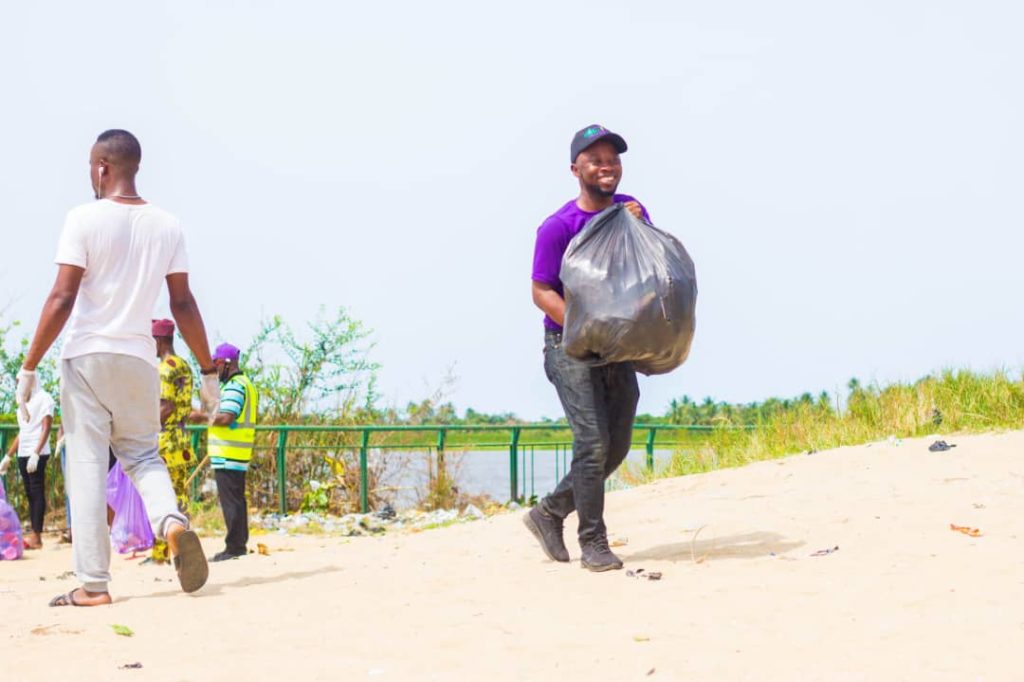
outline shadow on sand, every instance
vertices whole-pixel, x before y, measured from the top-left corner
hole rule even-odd
[[[342,567],[333,565],[304,571],[294,571],[268,576],[259,577],[245,576],[231,582],[223,583],[209,583],[196,593],[195,597],[208,597],[220,595],[224,588],[245,587],[256,585],[269,584],[294,580],[299,580],[324,574],[342,571]],[[115,602],[124,602],[136,599],[146,599],[178,596],[182,594],[180,590],[170,590],[148,594],[115,598]]]
[[[628,555],[623,553],[623,559],[630,561],[648,560],[681,561],[700,561],[706,559],[748,559],[768,556],[772,553],[780,555],[803,546],[804,541],[789,541],[777,533],[771,532],[753,532],[719,537],[715,537],[710,528],[705,528],[696,535],[696,539],[651,547]]]

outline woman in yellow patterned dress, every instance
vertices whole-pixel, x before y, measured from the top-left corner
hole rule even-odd
[[[173,320],[153,320],[152,334],[156,342],[161,386],[159,452],[167,466],[178,500],[178,505],[182,512],[188,512],[189,498],[186,484],[194,461],[190,443],[185,427],[192,410],[192,372],[187,362],[175,354],[173,342],[175,327]],[[153,549],[153,560],[159,564],[168,561],[166,544],[157,539]]]

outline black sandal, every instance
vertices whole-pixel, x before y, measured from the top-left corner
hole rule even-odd
[[[80,587],[74,589],[67,593],[59,595],[53,598],[49,603],[49,607],[61,607],[65,606],[82,607],[89,607],[105,605],[110,605],[112,601],[106,592],[108,601],[91,604],[78,602],[74,597],[74,593],[79,590],[84,588]]]
[[[74,600],[73,594],[77,589],[77,588],[67,593],[59,595],[53,598],[49,603],[50,607],[74,606],[76,607],[83,606]]]

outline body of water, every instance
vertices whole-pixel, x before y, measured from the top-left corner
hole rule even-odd
[[[508,502],[511,494],[509,453],[507,449],[452,451],[445,452],[449,471],[459,492],[469,495],[485,495],[500,503]],[[528,499],[533,496],[540,498],[552,491],[568,470],[572,455],[571,451],[535,450],[527,449],[519,452],[518,481],[518,496]],[[399,458],[402,463],[400,476],[388,483],[388,495],[398,507],[414,506],[428,485],[428,452],[415,453],[391,451],[386,453],[374,453],[378,457]],[[633,467],[642,467],[647,459],[644,448],[632,449],[626,460]],[[655,450],[655,468],[665,466],[671,460],[674,450]],[[614,476],[609,487],[616,486]]]

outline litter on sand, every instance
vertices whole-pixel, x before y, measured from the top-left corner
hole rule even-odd
[[[815,557],[826,556],[835,552],[839,550],[838,544],[837,546],[821,549],[814,552],[809,556]]]
[[[123,670],[130,669],[142,669],[143,665],[139,662],[130,663],[119,666],[119,669]]]
[[[648,572],[642,568],[626,571],[626,576],[632,578],[637,578],[657,581],[662,578],[662,573],[654,571]]]
[[[973,528],[966,526],[961,526],[951,523],[949,528],[953,531],[962,533],[971,537],[981,537],[982,535],[981,531],[977,528]]]
[[[956,444],[950,444],[943,440],[937,440],[929,446],[928,450],[931,452],[944,452],[956,447]]]

